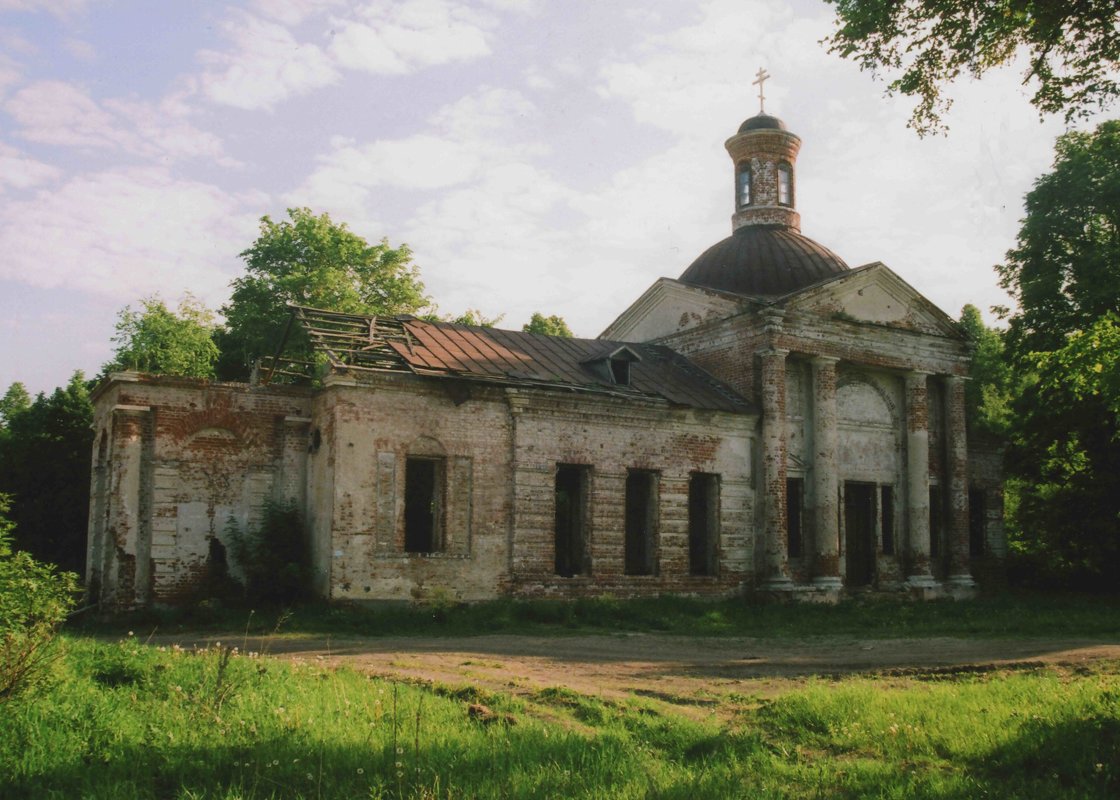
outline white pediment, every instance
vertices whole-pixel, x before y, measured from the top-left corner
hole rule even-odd
[[[661,278],[601,333],[598,338],[617,341],[646,342],[677,333],[707,322],[725,318],[741,311],[749,301],[736,296],[692,286],[667,278]]]
[[[791,295],[782,303],[786,308],[828,314],[858,322],[864,322],[938,335],[959,335],[959,330],[952,319],[883,264],[875,263],[851,271]]]

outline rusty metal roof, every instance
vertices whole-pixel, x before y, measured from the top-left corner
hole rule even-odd
[[[829,276],[848,271],[848,265],[832,251],[787,226],[745,225],[701,254],[679,277],[681,282],[716,290],[754,296],[780,296],[805,287]]]
[[[607,394],[638,399],[662,399],[674,405],[741,413],[753,413],[754,406],[734,390],[666,346],[570,338],[422,320],[410,316],[378,317],[333,312],[292,305],[290,311],[307,333],[316,350],[326,355],[335,369],[381,372],[406,372],[418,375],[497,383],[505,385]],[[613,355],[629,362],[629,386],[613,382],[607,362]]]

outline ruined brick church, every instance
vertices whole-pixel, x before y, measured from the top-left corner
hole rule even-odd
[[[312,553],[315,591],[331,600],[417,600],[436,592],[469,601],[505,596],[729,596],[756,593],[825,601],[865,589],[924,597],[965,595],[998,573],[1004,549],[998,449],[969,431],[963,398],[970,350],[956,323],[881,262],[852,268],[834,253],[800,233],[795,163],[801,142],[780,119],[761,113],[746,120],[726,144],[734,171],[733,233],[701,254],[678,278],[660,278],[595,339],[571,339],[397,317],[383,319],[293,307],[292,314],[330,366],[314,387],[267,382],[237,384],[131,373],[112,374],[97,390],[87,580],[92,600],[120,608],[195,599],[226,550],[228,521],[252,527],[268,499],[293,502],[301,509]]]

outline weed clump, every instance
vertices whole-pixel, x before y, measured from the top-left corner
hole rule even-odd
[[[300,602],[311,598],[311,555],[301,513],[294,502],[269,501],[265,504],[261,521],[256,525],[243,527],[232,517],[227,521],[226,532],[232,556],[243,578],[246,599],[252,602],[270,605],[282,605]]]
[[[43,688],[50,680],[53,666],[60,654],[56,639],[57,633],[71,607],[78,588],[77,575],[56,571],[55,567],[38,561],[26,552],[15,552],[12,548],[12,533],[14,526],[7,517],[11,497],[0,493],[0,704]]]

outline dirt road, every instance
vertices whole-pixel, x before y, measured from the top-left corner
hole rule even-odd
[[[981,639],[935,638],[877,640],[846,637],[819,637],[803,639],[704,638],[647,634],[621,634],[551,637],[499,635],[450,638],[416,637],[376,638],[279,637],[269,640],[234,635],[209,639],[157,636],[158,643],[188,646],[218,640],[285,658],[348,666],[370,674],[456,686],[470,685],[485,689],[526,695],[548,687],[565,687],[581,693],[616,698],[638,694],[698,712],[731,696],[764,697],[779,693],[812,676],[835,676],[865,673],[892,676],[918,676],[1037,668],[1056,664],[1077,669],[1107,661],[1120,664],[1120,643],[1086,639]]]

